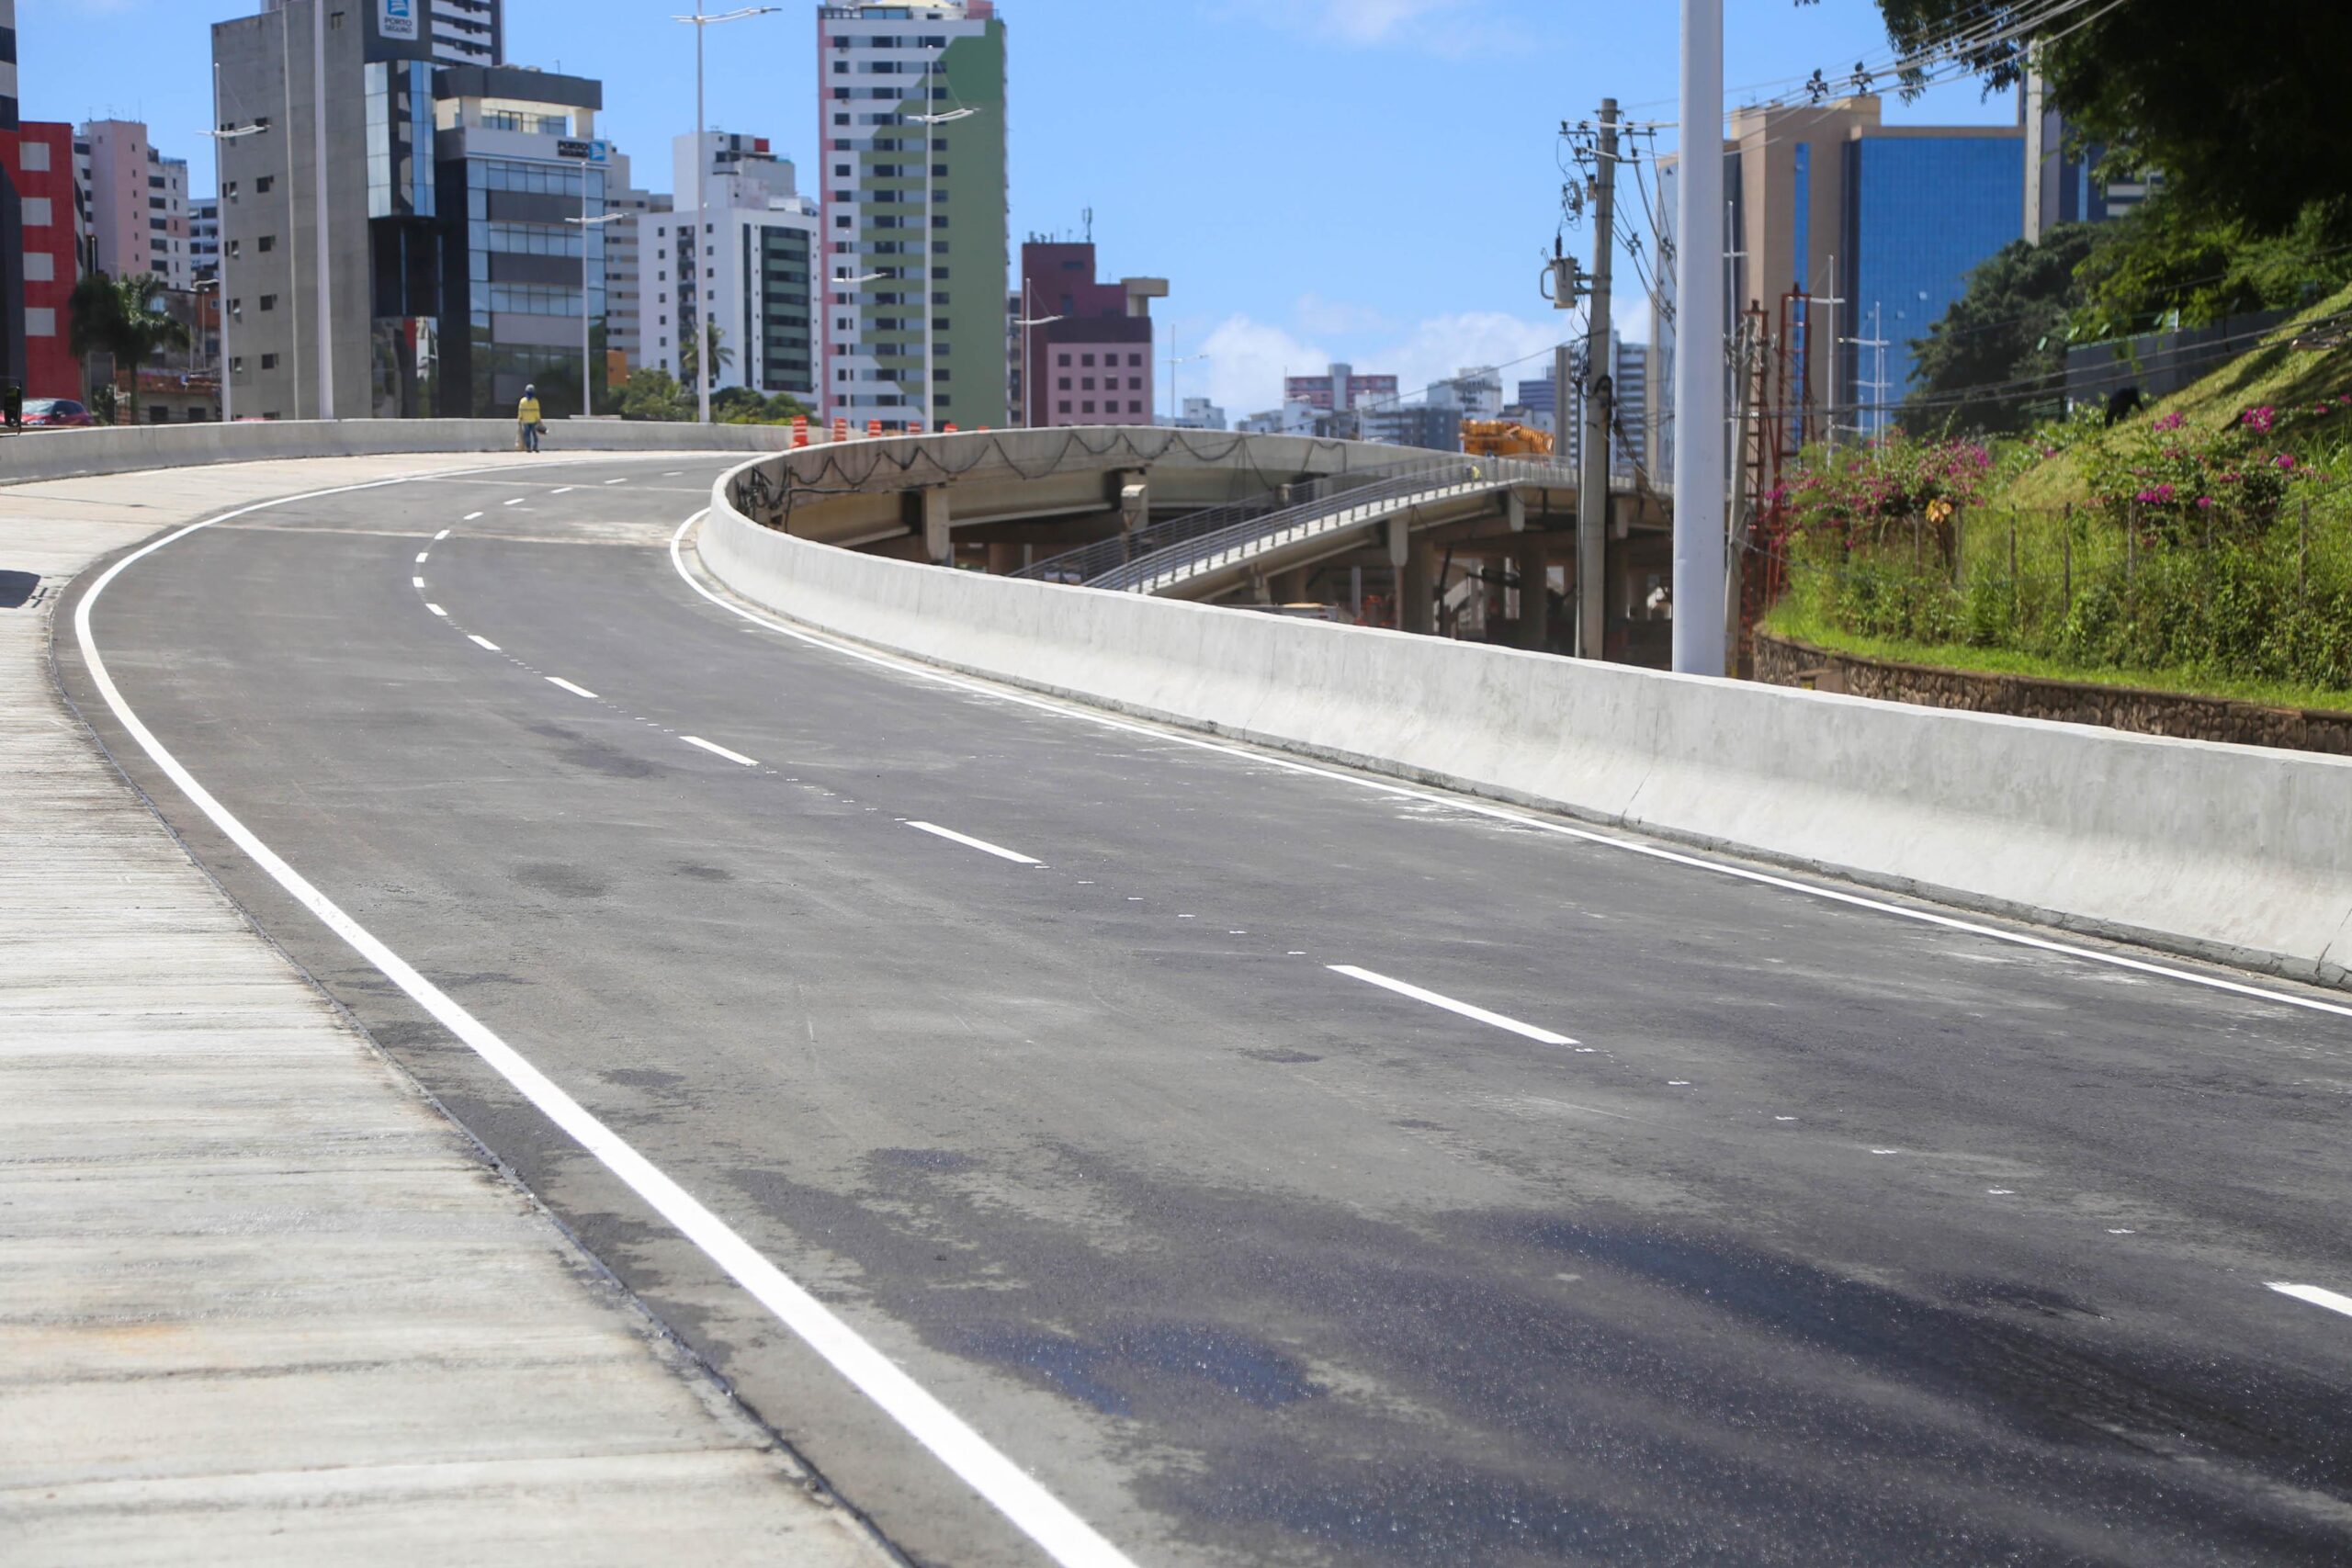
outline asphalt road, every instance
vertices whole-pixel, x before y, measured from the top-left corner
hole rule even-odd
[[[2060,952],[1502,812],[922,675],[762,626],[701,596],[673,570],[669,536],[707,497],[712,461],[550,458],[528,476],[455,476],[290,503],[199,532],[130,566],[94,608],[96,639],[126,700],[184,766],[271,848],[1139,1563],[2327,1562],[2352,1561],[2352,1018],[2296,1004],[2352,999],[2259,981],[2261,994]],[[235,850],[125,736],[61,636],[66,690],[232,894],[763,1416],[915,1561],[977,1565],[1044,1562],[1038,1549],[626,1186]]]

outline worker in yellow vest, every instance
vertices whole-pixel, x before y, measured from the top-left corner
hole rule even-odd
[[[535,385],[526,387],[517,407],[518,449],[535,453],[539,450],[540,439],[544,428],[540,405],[537,398]]]

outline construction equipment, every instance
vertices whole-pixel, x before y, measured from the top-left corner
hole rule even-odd
[[[1555,451],[1553,435],[1510,420],[1466,420],[1461,425],[1462,449],[1465,454],[1492,457],[1548,457]]]

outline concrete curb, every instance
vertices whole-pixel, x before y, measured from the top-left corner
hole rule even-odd
[[[2352,943],[2352,761],[1683,676],[1165,600],[933,569],[803,541],[751,522],[730,505],[721,479],[698,545],[710,573],[742,598],[811,626],[967,672],[1216,733],[1973,908],[2338,987]]]

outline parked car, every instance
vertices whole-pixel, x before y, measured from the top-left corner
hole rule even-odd
[[[84,403],[69,399],[49,398],[29,400],[24,404],[24,423],[27,428],[55,428],[93,426],[98,423]]]

